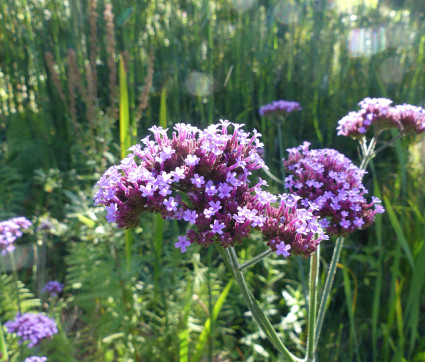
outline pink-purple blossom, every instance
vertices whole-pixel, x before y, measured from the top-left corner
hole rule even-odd
[[[175,247],[178,248],[180,248],[182,253],[184,253],[186,252],[186,248],[191,245],[190,241],[188,240],[186,236],[178,236],[178,239],[179,241],[175,243]]]
[[[376,134],[386,129],[395,128],[399,129],[402,134],[414,133],[419,134],[425,132],[425,111],[423,108],[407,104],[391,106],[392,101],[385,98],[370,98],[368,97],[359,102],[360,111],[350,112],[339,121],[338,131],[338,135],[347,136],[357,138],[364,136],[373,125]]]
[[[14,218],[0,222],[0,251],[3,255],[9,252],[12,252],[15,248],[14,244],[15,240],[23,235],[22,230],[25,230],[32,226],[32,223],[24,217],[16,217]]]
[[[265,116],[285,114],[290,113],[296,111],[300,111],[303,109],[302,108],[298,102],[292,101],[280,100],[276,100],[269,104],[263,105],[265,106],[260,107],[259,112],[260,116]]]
[[[28,357],[23,361],[26,362],[45,362],[47,361],[47,357],[43,356],[44,357],[35,356],[31,356],[33,357]]]
[[[367,202],[365,196],[368,192],[362,184],[362,180],[365,173],[356,166],[346,157],[334,149],[327,149],[309,150],[310,143],[305,142],[297,148],[288,149],[289,154],[288,159],[283,163],[289,175],[285,180],[285,186],[292,192],[301,197],[301,206],[309,205],[314,214],[322,218],[321,226],[325,228],[329,235],[346,235],[357,229],[362,229],[368,227],[374,222],[376,213],[383,213],[384,209],[380,204],[381,200],[373,196],[371,204]]]
[[[58,281],[48,281],[50,282],[46,283],[42,290],[43,291],[48,293],[52,296],[56,296],[62,292],[64,285]]]
[[[276,245],[276,254],[279,255],[283,255],[283,257],[287,257],[290,255],[289,250],[291,249],[291,245],[287,245],[283,242],[282,242]]]
[[[215,243],[225,247],[241,244],[243,240],[248,238],[253,230],[261,231],[266,243],[275,251],[278,244],[282,242],[291,246],[291,253],[306,256],[315,251],[319,242],[327,237],[312,212],[299,207],[292,197],[280,194],[280,203],[276,204],[278,197],[262,189],[267,183],[260,179],[252,187],[250,178],[254,171],[266,167],[263,160],[257,152],[263,145],[260,140],[261,135],[255,131],[251,134],[243,130],[242,126],[224,120],[203,130],[190,125],[176,124],[170,137],[165,130],[158,127],[152,128],[154,142],[148,136],[142,140],[142,144],[129,148],[130,153],[121,163],[108,169],[98,182],[95,198],[95,205],[102,204],[106,208],[108,221],[117,223],[119,228],[132,228],[139,225],[139,219],[145,212],[161,214],[163,218],[183,220],[193,225],[184,236],[180,236],[175,246],[184,252],[190,244],[196,243],[206,247]]]
[[[19,345],[25,341],[29,341],[28,347],[31,348],[40,343],[43,339],[52,338],[58,331],[55,320],[42,314],[30,313],[19,314],[18,312],[14,320],[6,322],[5,325],[8,333],[16,333],[19,338]]]

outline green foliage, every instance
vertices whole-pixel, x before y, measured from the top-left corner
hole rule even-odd
[[[17,294],[18,292],[22,313],[31,312],[37,309],[41,304],[39,299],[34,297],[34,295],[28,288],[27,289],[22,281],[18,281],[18,289],[16,288],[16,284],[12,277],[3,273],[0,277],[0,316],[3,321],[11,320],[15,318],[16,313],[18,313]]]

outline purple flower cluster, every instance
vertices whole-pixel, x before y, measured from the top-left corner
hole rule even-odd
[[[32,224],[31,222],[24,217],[17,217],[1,222],[0,223],[0,250],[3,255],[9,252],[12,252],[15,248],[13,244],[16,239],[22,236],[22,230],[28,229]]]
[[[56,296],[62,292],[64,285],[58,281],[50,281],[43,287],[42,291],[49,293],[52,296]]]
[[[34,356],[30,357],[29,357],[24,360],[24,362],[45,362],[47,361],[47,357],[43,357]]]
[[[381,200],[372,196],[372,202],[368,203],[364,196],[367,192],[362,183],[362,179],[365,172],[361,170],[347,158],[336,150],[330,149],[309,150],[310,143],[304,141],[304,144],[296,148],[288,149],[289,154],[288,160],[284,161],[284,165],[289,174],[285,180],[285,186],[292,192],[300,197],[301,206],[315,210],[314,214],[321,218],[320,223],[329,235],[346,235],[355,230],[365,228],[373,223],[376,213],[383,213],[384,209],[380,204]]]
[[[413,133],[420,134],[425,132],[425,111],[423,108],[407,104],[402,105],[398,105],[393,108],[392,111],[394,119],[400,124],[401,128],[401,133],[405,134],[409,133]]]
[[[20,345],[24,341],[28,340],[29,342],[28,347],[31,348],[40,343],[43,339],[52,337],[53,335],[58,333],[58,331],[55,320],[44,315],[40,314],[28,313],[20,314],[18,313],[14,320],[4,323],[8,333],[15,333],[21,338],[19,341]]]
[[[282,241],[291,246],[291,251],[297,254],[308,256],[314,251],[317,245],[325,236],[316,219],[310,211],[298,210],[285,195],[281,197],[280,205],[276,207],[272,206],[278,198],[261,188],[267,183],[261,179],[252,187],[249,177],[253,171],[267,166],[256,151],[263,146],[259,139],[260,135],[254,129],[253,136],[243,131],[242,126],[224,121],[217,125],[212,125],[204,130],[185,124],[176,124],[171,138],[167,136],[167,131],[159,127],[150,128],[154,136],[154,141],[149,136],[142,140],[144,147],[140,144],[130,147],[131,153],[117,166],[110,167],[98,182],[95,203],[106,205],[108,222],[116,222],[120,228],[130,228],[138,225],[140,217],[144,212],[159,213],[165,218],[183,220],[194,226],[186,235],[178,237],[175,247],[184,252],[194,242],[206,247],[216,242],[225,247],[239,244],[250,235],[252,229],[260,230],[274,251]],[[234,127],[233,133],[228,132],[229,125]]]
[[[404,134],[412,132],[419,134],[425,131],[425,111],[423,108],[405,104],[391,107],[392,100],[384,98],[366,98],[359,103],[361,110],[355,112],[351,112],[339,121],[338,131],[338,135],[349,136],[355,138],[363,136],[373,124],[376,133],[391,128],[398,128]]]
[[[268,116],[278,114],[284,114],[302,110],[302,108],[298,102],[292,101],[281,100],[277,100],[269,104],[260,107],[259,112],[260,116]]]

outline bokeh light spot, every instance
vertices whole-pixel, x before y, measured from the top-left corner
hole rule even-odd
[[[214,86],[214,79],[203,72],[193,71],[187,77],[185,82],[187,91],[191,94],[197,96],[204,97],[209,95],[212,93]]]

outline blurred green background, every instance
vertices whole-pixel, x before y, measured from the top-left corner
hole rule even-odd
[[[53,311],[62,324],[60,335],[42,349],[54,361],[276,361],[276,352],[253,323],[235,285],[228,284],[230,279],[214,250],[196,250],[182,256],[173,245],[182,225],[147,216],[136,231],[126,234],[105,223],[103,210],[92,205],[92,187],[107,167],[118,162],[127,147],[146,135],[153,124],[171,125],[181,122],[204,127],[222,118],[245,125],[248,132],[255,128],[263,135],[266,162],[274,174],[281,176],[276,125],[258,115],[258,107],[277,99],[299,101],[304,110],[289,116],[284,126],[284,147],[293,147],[308,139],[316,147],[334,147],[358,163],[356,142],[336,135],[337,121],[350,111],[366,96],[392,98],[395,104],[425,105],[425,2],[418,0],[332,0],[280,1],[246,0],[134,0],[4,0],[0,2],[0,219],[24,214],[38,224],[49,219],[55,227],[49,231],[35,231],[27,238],[33,248],[22,248],[21,278],[23,299],[28,299],[28,310],[47,303],[39,293],[44,281],[55,278],[66,283],[66,290]],[[423,137],[403,139],[374,160],[365,181],[371,193],[384,199],[387,213],[378,217],[375,226],[348,237],[318,352],[320,361],[425,361],[425,302],[423,286],[425,278],[425,141]],[[248,270],[246,277],[288,345],[301,353],[305,347],[305,303],[299,270],[295,261],[271,259]],[[12,319],[16,309],[10,296],[16,293],[4,267],[0,289],[0,321]],[[256,240],[239,252],[245,260],[261,251],[262,241]],[[11,361],[18,361],[16,342],[9,337]],[[331,247],[325,245],[322,253],[324,270],[330,258]],[[126,252],[124,238],[132,239],[132,249]],[[282,192],[279,185],[269,181],[274,192]]]

